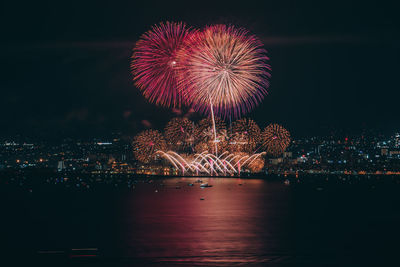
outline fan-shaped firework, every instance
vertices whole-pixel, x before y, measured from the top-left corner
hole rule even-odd
[[[180,106],[181,101],[181,97],[176,88],[176,68],[179,64],[176,54],[181,48],[186,39],[193,33],[186,27],[184,23],[173,23],[167,22],[153,26],[151,30],[142,35],[140,39],[136,44],[132,58],[131,69],[134,76],[135,85],[140,88],[144,95],[149,101],[159,105],[168,107],[173,106]]]
[[[193,122],[186,118],[174,118],[170,121],[169,121],[165,129],[165,136],[168,143],[174,145],[187,147],[186,146],[192,145],[194,141],[195,129]]]
[[[178,80],[178,84],[185,100],[189,102],[198,111],[205,113],[210,113],[210,106],[214,108],[216,113],[225,117],[229,115],[239,116],[251,110],[259,103],[266,93],[269,85],[270,67],[267,63],[269,59],[266,55],[266,50],[262,49],[262,44],[257,37],[248,34],[246,30],[224,25],[207,26],[202,32],[191,37],[183,49],[179,51],[178,56],[180,60]]]
[[[165,140],[163,136],[159,131],[155,130],[147,130],[142,132],[135,136],[133,143],[133,150],[135,158],[139,161],[145,163],[149,163],[154,155],[158,150],[165,150],[167,146]]]
[[[181,171],[182,174],[190,173],[214,175],[223,174],[225,175],[240,174],[242,170],[252,170],[258,171],[262,168],[263,164],[262,156],[266,153],[264,152],[250,155],[242,152],[231,154],[227,152],[222,153],[218,156],[206,151],[193,155],[180,155],[172,151],[164,152],[159,150],[156,154],[172,164],[176,169]]]
[[[266,149],[267,152],[272,155],[277,156],[284,152],[289,145],[290,143],[290,134],[285,128],[278,124],[270,124],[264,129],[263,134],[263,145]]]
[[[261,139],[261,130],[254,120],[244,118],[236,121],[232,125],[232,132],[230,142],[230,146],[232,151],[238,151],[253,152],[255,148]]]

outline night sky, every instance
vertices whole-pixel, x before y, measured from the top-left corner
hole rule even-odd
[[[153,25],[162,21],[183,21],[195,27],[218,23],[232,24],[244,27],[262,39],[271,59],[272,76],[269,94],[260,106],[246,116],[253,118],[263,127],[272,122],[280,123],[290,130],[293,136],[308,136],[329,134],[333,130],[356,133],[366,129],[373,129],[388,135],[400,130],[400,95],[399,80],[400,44],[398,8],[389,2],[381,1],[316,1],[312,4],[277,1],[237,2],[203,1],[186,1],[179,3],[168,1],[136,1],[102,3],[98,1],[72,4],[69,0],[62,4],[57,1],[39,4],[35,1],[0,4],[1,49],[0,108],[1,137],[9,137],[17,134],[33,137],[69,136],[74,137],[100,136],[120,131],[126,135],[132,135],[150,126],[161,130],[168,120],[175,116],[173,111],[156,107],[145,100],[134,86],[129,69],[131,50],[138,38]],[[201,118],[194,114],[193,119]]]

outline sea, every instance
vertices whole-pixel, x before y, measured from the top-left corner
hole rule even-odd
[[[21,189],[2,187],[0,191],[0,221],[1,266],[109,266],[399,266],[400,232],[400,186],[398,181],[354,183],[327,183],[323,177],[317,182],[300,182],[295,179],[253,179],[206,177],[178,177],[180,178],[143,179],[126,186],[118,184],[99,187],[93,186],[88,190],[76,190],[72,188],[55,187]]]

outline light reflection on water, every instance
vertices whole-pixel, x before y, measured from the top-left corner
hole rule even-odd
[[[214,186],[210,188],[200,188],[200,183],[195,183],[197,178],[166,179],[163,186],[158,182],[144,186],[135,194],[130,195],[125,211],[127,215],[121,222],[125,234],[123,238],[124,256],[132,257],[157,258],[161,261],[195,261],[215,263],[244,262],[263,262],[273,258],[276,254],[289,253],[286,241],[288,235],[287,226],[290,222],[287,215],[290,202],[284,186],[255,179],[246,180],[229,178],[201,178],[203,182]],[[279,187],[280,194],[273,193]],[[194,182],[194,186],[187,185]]]
[[[346,185],[303,183],[287,186],[280,181],[266,181],[261,179],[201,178],[204,183],[208,183],[214,187],[201,189],[195,178],[175,178],[148,182],[135,181],[135,188],[107,186],[83,192],[63,189],[25,193],[21,191],[2,191],[0,198],[1,215],[0,228],[2,251],[16,259],[26,259],[29,263],[37,251],[65,251],[67,256],[73,248],[96,248],[99,256],[94,266],[103,263],[107,266],[139,266],[152,265],[173,266],[180,265],[189,266],[204,265],[211,266],[254,265],[293,266],[382,266],[399,266],[391,263],[396,258],[400,231],[400,214],[398,208],[400,197],[398,185],[377,183],[372,186],[368,184]],[[58,260],[66,260],[61,256]]]

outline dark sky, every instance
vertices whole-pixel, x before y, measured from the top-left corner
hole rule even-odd
[[[121,131],[130,136],[147,127],[143,120],[147,121],[156,128],[162,128],[175,114],[167,109],[158,108],[146,101],[132,83],[129,68],[131,50],[136,40],[154,24],[167,20],[184,22],[195,27],[218,23],[229,23],[247,28],[262,39],[269,53],[273,70],[269,94],[260,106],[248,115],[263,127],[272,122],[281,123],[291,131],[294,136],[306,136],[326,134],[333,129],[355,132],[371,128],[389,134],[400,130],[399,50],[400,44],[398,7],[393,4],[397,1],[317,1],[312,2],[258,1],[188,1],[177,3],[170,1],[128,1],[124,2],[112,1],[105,3],[98,1],[79,3],[52,1],[38,3],[34,1],[4,3],[0,4],[1,47],[0,52],[1,71],[0,86],[1,90],[0,109],[1,137],[19,134],[27,136],[87,136],[106,135],[114,131]]]

